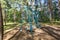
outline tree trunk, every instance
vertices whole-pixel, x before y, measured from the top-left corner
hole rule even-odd
[[[60,0],[59,1],[59,9],[60,7]]]
[[[14,12],[14,22],[16,22],[16,16]]]
[[[60,19],[60,0],[58,0],[59,12],[58,11],[59,15],[58,13]]]
[[[54,16],[53,11],[52,0],[48,0],[48,6],[50,14],[50,22],[54,21],[53,20],[53,16],[54,18],[53,14]]]
[[[4,25],[6,25],[6,19],[7,21],[6,17],[6,13],[2,7],[2,11],[3,19]]]
[[[0,40],[3,40],[3,20],[2,13],[1,2],[0,4]]]
[[[14,23],[16,23],[16,10],[14,8],[13,14],[14,12],[13,17]]]
[[[5,20],[4,21],[6,26],[7,15],[6,14],[6,10],[5,12]]]

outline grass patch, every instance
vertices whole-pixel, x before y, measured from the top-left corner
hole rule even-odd
[[[42,22],[40,23],[51,25],[60,25],[60,21],[54,21],[50,22]]]
[[[15,27],[19,24],[17,23],[6,23],[6,25],[4,25],[4,30],[7,30]]]

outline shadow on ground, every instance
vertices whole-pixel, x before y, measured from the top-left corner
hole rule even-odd
[[[47,33],[51,36],[55,38],[56,40],[60,40],[60,28],[58,26],[57,29],[50,27],[42,27],[41,29]]]
[[[28,31],[28,34],[25,30],[22,32],[18,31],[20,32],[18,32],[11,38],[8,40],[60,40],[60,27],[56,27],[56,29],[51,27],[43,27],[38,31],[41,31],[42,29],[43,33],[40,32],[39,34],[35,35],[34,34],[36,34],[34,31],[33,35],[33,37]]]
[[[7,25],[4,25],[4,30],[6,30],[16,27],[17,24],[11,24]]]
[[[33,40],[31,36],[29,36],[29,33],[28,35],[26,31],[20,32],[21,31],[17,32],[14,36],[9,39],[10,40]]]

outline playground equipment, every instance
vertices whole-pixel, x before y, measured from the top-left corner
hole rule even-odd
[[[28,18],[28,22],[30,26],[30,29],[27,30],[30,30],[31,33],[33,31],[32,22],[34,18],[35,23],[37,28],[40,28],[41,27],[38,22],[39,12],[38,7],[39,9],[40,5],[39,2],[40,4],[39,0],[37,1],[35,0],[35,2],[33,2],[30,0],[30,2],[26,4],[28,4],[30,5],[25,5],[23,6],[25,11],[26,11],[26,14]],[[32,4],[30,4],[30,3],[31,3]],[[34,5],[34,3],[35,3],[35,4]],[[33,19],[32,18],[33,16]]]

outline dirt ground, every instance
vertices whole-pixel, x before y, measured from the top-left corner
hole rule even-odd
[[[50,26],[46,26],[42,27],[40,29],[38,28],[35,29],[33,33],[32,33],[28,31],[24,30],[21,32],[20,31],[16,33],[17,34],[13,36],[15,37],[11,37],[11,38],[7,40],[60,40],[60,27],[56,27],[52,26],[54,27]]]

